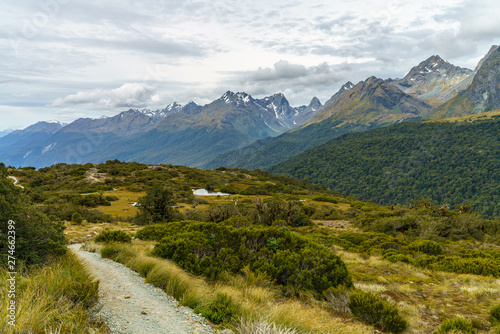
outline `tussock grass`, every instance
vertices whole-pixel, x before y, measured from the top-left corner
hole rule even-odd
[[[496,297],[500,296],[500,287],[494,287],[487,285],[471,285],[469,286],[464,286],[460,287],[460,290],[467,295],[471,296],[478,299],[485,297]]]
[[[98,297],[98,282],[91,280],[89,275],[73,254],[69,253],[51,264],[26,274],[17,276],[16,302],[16,324],[15,329],[8,325],[7,310],[9,299],[6,292],[8,273],[4,270],[0,270],[0,287],[1,291],[0,314],[0,330],[2,334],[19,333],[104,333],[104,326],[93,320],[88,309],[94,305]]]
[[[278,326],[274,323],[270,323],[264,320],[255,320],[241,319],[235,326],[235,332],[238,334],[299,334],[298,330],[284,327],[286,326]]]
[[[84,243],[83,243],[81,247],[82,250],[89,252],[100,253],[101,247],[102,249],[102,245],[99,244],[94,242],[95,241],[88,241]]]
[[[355,323],[345,319],[337,317],[333,317],[326,309],[316,305],[312,305],[297,301],[289,301],[281,303],[273,303],[269,308],[267,318],[271,322],[275,324],[297,329],[301,332],[342,334],[373,333],[373,328],[360,323]]]
[[[149,255],[151,247],[150,243],[135,240],[131,245],[110,244],[102,246],[101,255],[122,263],[136,271],[146,278],[146,281],[162,289],[175,298],[183,305],[190,307],[203,314],[215,317],[219,316],[228,317],[229,322],[225,322],[225,326],[229,326],[237,333],[334,333],[357,334],[372,333],[372,328],[358,322],[354,322],[350,319],[336,317],[330,313],[328,303],[305,297],[300,300],[284,300],[281,294],[266,277],[254,274],[248,268],[244,269],[244,275],[227,275],[216,284],[206,282],[203,278],[192,276],[170,261],[153,257]],[[222,303],[225,309],[220,311]],[[221,312],[216,314],[213,310]]]
[[[354,283],[354,285],[356,288],[365,292],[373,293],[374,294],[379,294],[387,290],[388,290],[386,286],[381,284],[371,283]]]
[[[496,278],[480,276],[469,274],[460,274],[436,271],[414,267],[405,263],[394,263],[384,260],[381,256],[373,255],[368,257],[355,253],[343,250],[336,250],[346,264],[353,278],[354,285],[361,290],[371,292],[383,299],[398,307],[400,312],[410,323],[409,333],[422,334],[433,333],[438,330],[441,323],[452,315],[462,315],[468,319],[472,319],[482,323],[489,323],[489,310],[498,303],[500,296],[500,280]],[[487,329],[478,329],[478,333],[487,333]],[[491,328],[489,333],[495,333],[495,329]],[[385,285],[385,290],[381,289]]]

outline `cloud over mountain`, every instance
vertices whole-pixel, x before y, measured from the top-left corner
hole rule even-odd
[[[54,107],[65,107],[77,105],[88,105],[92,107],[103,108],[107,109],[111,108],[134,107],[143,107],[158,102],[159,98],[155,88],[142,83],[127,83],[118,88],[109,90],[96,89],[91,91],[77,92],[79,93],[69,95],[63,98],[58,98],[49,106]]]

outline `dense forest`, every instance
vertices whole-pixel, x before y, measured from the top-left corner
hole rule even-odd
[[[442,205],[456,206],[465,203],[469,205],[476,211],[488,217],[500,217],[500,134],[500,120],[496,119],[470,122],[428,122],[418,123],[408,122],[357,134],[348,134],[305,152],[289,160],[270,167],[270,172],[303,178],[346,194],[385,205],[403,204],[409,205],[417,198],[428,198]]]

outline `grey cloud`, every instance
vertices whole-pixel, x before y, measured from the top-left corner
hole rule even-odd
[[[290,79],[302,77],[307,75],[308,71],[304,65],[291,64],[287,61],[282,60],[274,64],[274,68],[259,68],[256,72],[251,75],[251,79],[257,81],[269,81],[283,79]]]
[[[156,92],[156,88],[140,83],[127,83],[116,89],[108,90],[97,89],[90,91],[84,91],[69,95],[63,98],[58,98],[48,107],[66,107],[78,105],[89,105],[92,107],[103,109],[109,109],[125,107],[144,107],[148,105],[157,103],[159,98]]]
[[[437,52],[450,59],[456,59],[477,56],[478,50],[487,50],[491,44],[498,44],[500,40],[500,9],[496,0],[466,0],[455,8],[451,8],[443,14],[433,16],[437,22],[446,23],[452,26],[458,22],[457,28],[434,32],[424,37],[419,45],[422,49]]]
[[[418,44],[422,49],[432,51],[437,51],[443,57],[449,59],[467,55],[471,55],[476,53],[476,45],[471,43],[466,40],[460,39],[457,32],[452,30],[448,30],[432,34],[424,38],[423,41]]]
[[[307,104],[313,96],[318,96],[324,101],[332,95],[345,82],[351,80],[357,80],[359,75],[354,73],[357,70],[354,65],[349,64],[331,65],[327,63],[322,63],[318,65],[309,67],[298,64],[292,64],[287,61],[281,60],[274,65],[273,68],[260,68],[253,72],[235,75],[236,78],[244,75],[245,79],[238,84],[243,87],[245,91],[253,95],[268,95],[279,92],[285,92],[288,98],[292,97],[293,101],[300,104]]]
[[[71,39],[70,42],[74,45],[84,45],[90,47],[107,48],[119,50],[126,50],[144,53],[153,53],[166,56],[193,56],[197,57],[202,56],[207,52],[200,46],[190,42],[179,42],[172,40],[164,40],[145,39],[147,38],[140,39],[136,38],[127,40],[106,40],[85,38],[87,39]]]
[[[345,14],[337,18],[329,20],[325,18],[320,18],[319,22],[316,26],[317,29],[328,32],[333,31],[338,29],[339,30],[344,31],[352,27],[356,21],[356,19],[353,15],[349,14]]]

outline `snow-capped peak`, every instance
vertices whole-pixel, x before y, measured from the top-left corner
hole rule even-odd
[[[344,84],[341,88],[341,92],[343,90],[350,90],[354,88],[354,84],[352,82],[348,81],[348,82]]]
[[[140,113],[151,118],[162,118],[167,116],[169,112],[169,111],[165,109],[161,110],[140,109],[131,109],[127,112],[133,112]],[[125,113],[125,112],[123,112],[119,115],[122,119]]]
[[[174,102],[170,104],[164,109],[162,111],[166,113],[175,113],[180,111],[183,107],[182,105],[176,102]]]
[[[252,102],[253,98],[249,95],[247,93],[241,92],[236,93],[236,94],[230,91],[227,91],[219,100],[223,101],[227,104],[234,102],[238,104],[247,104],[251,102]]]

